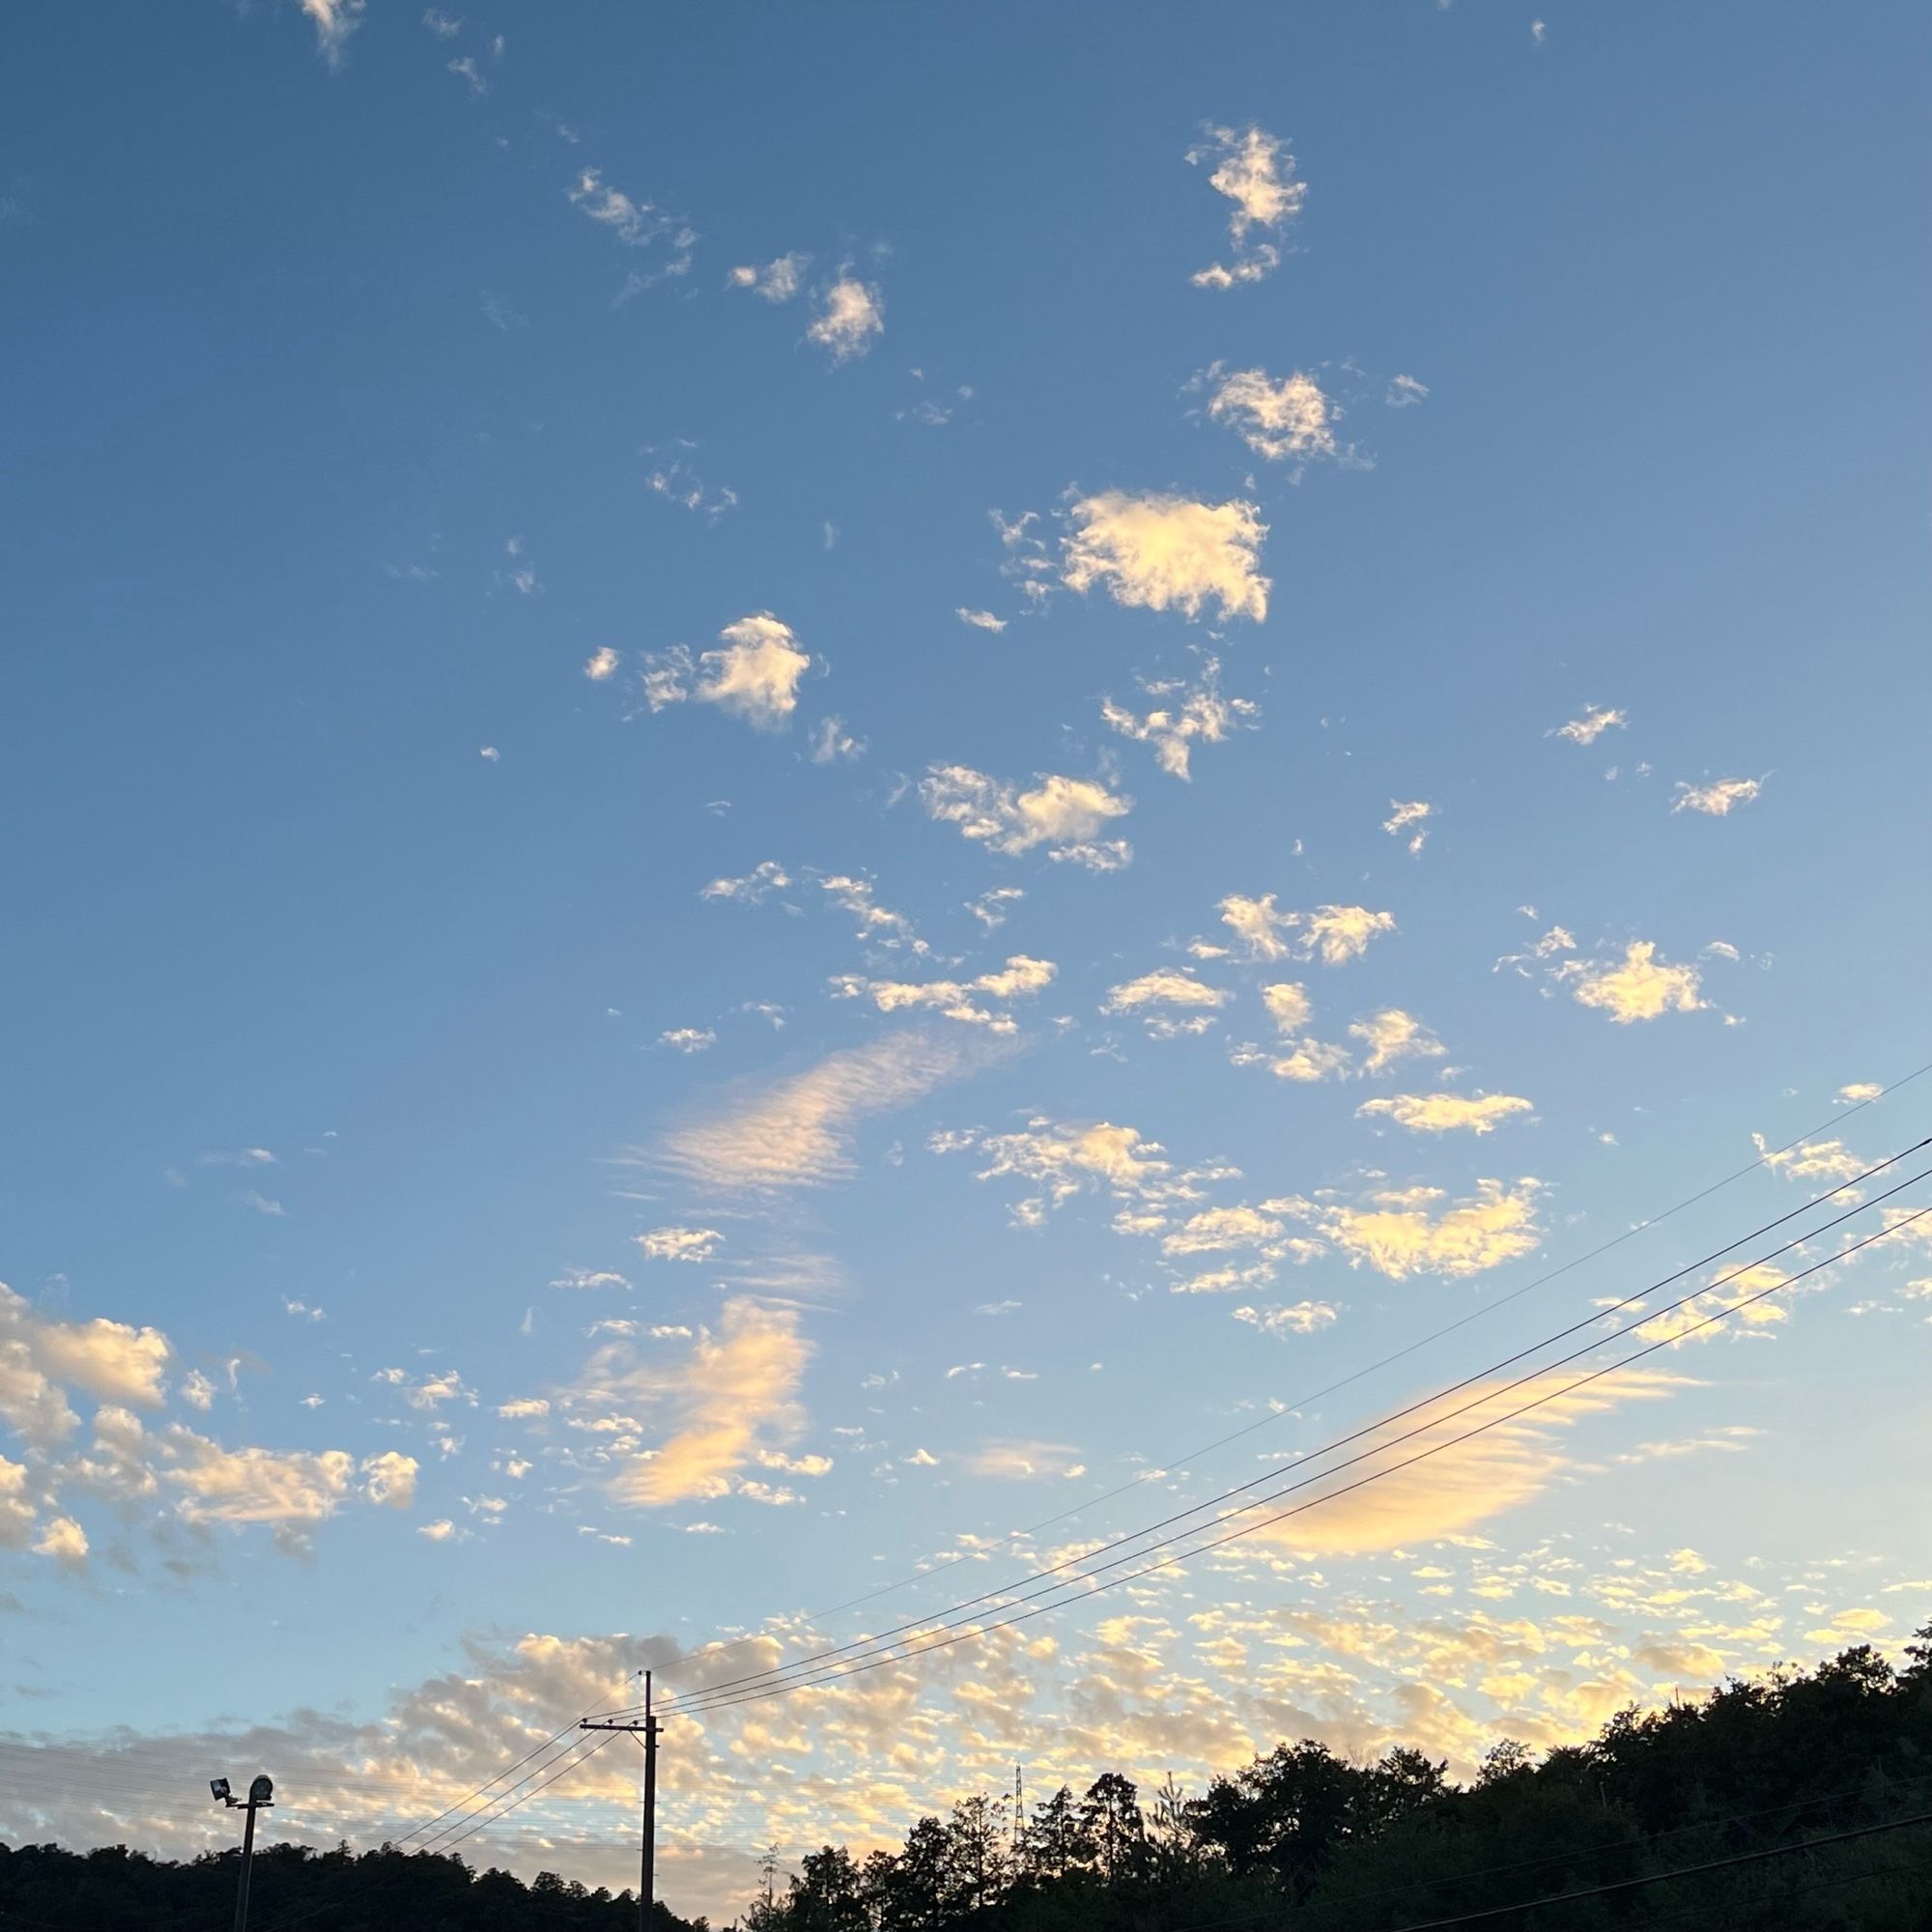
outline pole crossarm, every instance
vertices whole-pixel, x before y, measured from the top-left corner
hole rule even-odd
[[[579,1728],[583,1731],[627,1732],[639,1737],[644,1752],[642,1810],[640,1836],[640,1881],[639,1896],[639,1932],[651,1932],[654,1913],[654,1869],[657,1759],[658,1741],[663,1728],[662,1720],[652,1715],[652,1672],[644,1671],[644,1716],[634,1719],[580,1719]]]

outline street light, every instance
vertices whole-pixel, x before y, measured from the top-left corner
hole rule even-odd
[[[233,1796],[229,1780],[225,1777],[211,1779],[211,1790],[215,1800],[229,1808],[242,1808],[246,1812],[237,1903],[234,1923],[236,1932],[245,1932],[247,1917],[256,1816],[258,1809],[273,1807],[273,1783],[267,1775],[259,1775],[252,1780],[246,1801],[239,1801]]]

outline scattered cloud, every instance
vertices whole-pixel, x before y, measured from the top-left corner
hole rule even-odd
[[[1223,922],[1245,949],[1250,960],[1278,961],[1293,956],[1339,966],[1362,955],[1373,938],[1398,930],[1392,914],[1357,906],[1322,905],[1308,913],[1279,910],[1271,894],[1257,898],[1236,895],[1222,899],[1217,906]]]
[[[1692,1012],[1709,1005],[1700,995],[1700,976],[1694,966],[1659,961],[1654,941],[1629,941],[1621,960],[1569,960],[1551,970],[1553,979],[1570,986],[1577,1003],[1605,1012],[1614,1023],[1623,1024],[1655,1019],[1672,1011]]]
[[[1265,618],[1270,581],[1259,573],[1260,549],[1268,531],[1254,504],[1239,499],[1214,504],[1177,496],[1108,491],[1073,501],[1068,513],[1073,528],[1063,545],[1062,580],[1082,594],[1097,582],[1122,606],[1164,611],[1173,609],[1196,619],[1208,602],[1216,604],[1223,622],[1240,615],[1259,622]]]
[[[1008,626],[1008,621],[987,611],[958,607],[955,613],[961,622],[972,627],[994,633],[1003,632]]]
[[[1400,1094],[1367,1100],[1356,1109],[1359,1117],[1384,1116],[1412,1132],[1439,1133],[1463,1130],[1485,1135],[1505,1120],[1534,1111],[1530,1100],[1507,1094],[1464,1095],[1441,1092],[1426,1094]]]
[[[831,983],[835,998],[868,998],[882,1013],[928,1007],[954,1020],[986,1028],[996,1034],[1014,1034],[1018,1024],[1010,1012],[993,1009],[1012,1001],[1036,996],[1053,981],[1057,970],[1052,962],[1022,955],[1012,955],[1002,969],[985,973],[967,980],[946,980],[923,982],[906,982],[875,980],[853,974],[836,976]]]
[[[703,1263],[712,1259],[724,1241],[724,1236],[715,1229],[666,1225],[634,1237],[647,1259],[691,1263]]]
[[[326,63],[333,70],[339,68],[348,38],[361,24],[367,0],[300,0],[300,11],[315,26],[318,49]]]
[[[1337,455],[1334,425],[1341,412],[1313,378],[1299,370],[1277,382],[1260,367],[1227,372],[1217,363],[1207,371],[1202,381],[1213,389],[1207,408],[1209,418],[1236,429],[1249,448],[1270,461],[1305,460]]]
[[[1184,970],[1164,967],[1110,988],[1101,1011],[1112,1014],[1145,1013],[1153,1008],[1220,1009],[1232,996],[1228,991],[1206,984]]]
[[[867,741],[851,733],[842,718],[830,714],[816,724],[810,735],[810,757],[814,764],[857,761],[867,750]]]
[[[583,668],[583,674],[587,679],[597,682],[608,680],[615,673],[619,664],[619,654],[611,646],[603,646],[596,650],[586,661]]]
[[[1364,1072],[1371,1075],[1381,1072],[1397,1061],[1407,1058],[1440,1058],[1446,1050],[1433,1033],[1414,1016],[1401,1009],[1390,1008],[1350,1025],[1349,1033],[1365,1043]]]
[[[828,350],[835,365],[864,355],[871,348],[873,338],[884,333],[884,303],[878,290],[843,272],[823,294],[820,312],[808,327],[809,339]]]
[[[963,838],[983,842],[993,851],[1014,856],[1044,844],[1052,857],[1101,870],[1116,869],[1127,863],[1132,853],[1123,840],[1100,841],[1095,837],[1110,820],[1126,815],[1133,801],[1109,791],[1099,781],[1038,774],[1034,788],[1024,790],[961,765],[933,766],[920,785],[920,796],[929,817],[957,826]]]
[[[1232,1312],[1233,1319],[1272,1336],[1307,1336],[1333,1324],[1340,1313],[1332,1303],[1305,1300],[1292,1305],[1280,1305],[1260,1309],[1250,1306],[1236,1307]]]
[[[1391,800],[1391,816],[1383,821],[1382,829],[1392,837],[1402,838],[1406,834],[1406,847],[1411,856],[1420,856],[1429,836],[1428,820],[1435,814],[1435,809],[1432,804],[1420,800],[1405,802]]]
[[[1402,409],[1419,405],[1430,393],[1430,387],[1413,377],[1406,374],[1398,374],[1392,378],[1384,396],[1384,402],[1388,407]]]
[[[800,291],[802,271],[810,265],[810,256],[800,253],[786,253],[760,268],[755,266],[736,266],[728,272],[727,281],[730,286],[748,290],[769,302],[781,303],[790,299]]]
[[[1475,1196],[1451,1203],[1443,1189],[1426,1186],[1377,1190],[1360,1206],[1330,1200],[1285,1202],[1282,1207],[1303,1218],[1353,1266],[1367,1264],[1394,1281],[1419,1273],[1459,1278],[1483,1272],[1535,1251],[1541,1237],[1536,1218],[1536,1198],[1543,1184],[1531,1177],[1512,1182],[1481,1179]]]
[[[700,889],[699,897],[750,904],[759,903],[772,893],[788,889],[793,882],[780,862],[768,860],[757,864],[751,872],[741,876],[716,878]]]
[[[1737,807],[1756,800],[1762,791],[1763,781],[1756,779],[1728,779],[1694,786],[1679,781],[1670,810],[1674,813],[1690,810],[1708,815],[1726,816]]]
[[[717,1042],[717,1035],[713,1029],[685,1027],[661,1032],[658,1043],[687,1055],[706,1051]]]
[[[1547,733],[1584,746],[1591,745],[1608,729],[1626,727],[1629,718],[1623,710],[1586,705],[1584,711],[1577,717]]]
[[[1235,204],[1229,219],[1233,252],[1230,264],[1216,263],[1191,275],[1196,287],[1222,289],[1264,279],[1280,264],[1277,242],[1253,239],[1257,228],[1278,236],[1302,208],[1307,185],[1295,177],[1293,157],[1284,143],[1252,125],[1244,129],[1210,126],[1206,143],[1187,154],[1189,163],[1215,162],[1208,184]]]
[[[1152,744],[1160,769],[1184,781],[1191,780],[1190,758],[1194,745],[1221,743],[1237,728],[1251,728],[1260,722],[1260,707],[1250,699],[1224,696],[1218,688],[1219,660],[1208,657],[1197,679],[1139,680],[1144,695],[1162,701],[1146,713],[1133,712],[1107,697],[1101,701],[1102,719],[1111,728],[1133,741]]]

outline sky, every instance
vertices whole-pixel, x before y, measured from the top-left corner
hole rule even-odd
[[[1895,1651],[1932,1611],[1925,1519],[1932,1184],[1858,1177],[1932,1133],[1925,1020],[1925,77],[1932,21],[1915,6],[1440,4],[724,9],[199,0],[41,10],[0,77],[8,633],[0,724],[11,984],[0,1210],[0,1834],[192,1851],[233,1836],[204,1780],[272,1773],[278,1838],[374,1841],[427,1820],[650,1665],[669,1701],[963,1603],[1351,1436],[1386,1479],[1016,1629],[668,1727],[659,1880],[675,1910],[729,1915],[767,1845],[880,1844],[960,1796],[1124,1772],[1186,1786],[1304,1734],[1355,1755],[1412,1742],[1465,1775],[1498,1737],[1553,1746],[1636,1706],[1862,1640]],[[468,1839],[466,1857],[623,1884],[637,1760],[611,1751]],[[1498,1363],[1580,1323],[1561,1349],[1666,1346],[1583,1390],[1535,1356],[1520,1417]],[[1447,1387],[1468,1382],[1487,1433],[1458,1447]],[[1813,1218],[1696,1264],[1833,1188]]]

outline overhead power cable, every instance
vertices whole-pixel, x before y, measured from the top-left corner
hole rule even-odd
[[[733,1692],[751,1688],[775,1686],[813,1672],[817,1667],[852,1654],[875,1652],[906,1633],[948,1626],[994,1600],[1022,1601],[1078,1582],[1096,1557],[1154,1536],[1157,1532],[1219,1507],[1272,1481],[1293,1468],[1298,1468],[1424,1410],[1435,1410],[1443,1401],[1470,1387],[1492,1380],[1498,1374],[1585,1328],[1589,1329],[1708,1264],[1717,1255],[1724,1254],[1856,1187],[1929,1144],[1930,1138],[1900,1151],[1797,1208],[1605,1308],[1601,1309],[1449,1386],[1335,1439],[1300,1457],[1163,1519],[947,1609],[771,1668],[703,1688],[672,1702],[668,1709],[672,1716],[728,1700]],[[1791,1241],[1645,1317],[1649,1322],[1784,1254],[1924,1178],[1921,1174],[1796,1237]],[[1547,1363],[1518,1380],[1528,1380],[1603,1345],[1606,1338],[1597,1337],[1571,1354]],[[1424,1427],[1435,1428],[1463,1410],[1432,1414]],[[1368,1454],[1381,1453],[1406,1437],[1378,1443]],[[1305,1481],[1315,1481],[1337,1472],[1332,1468]],[[1045,1588],[1027,1590],[1032,1583]],[[1494,1398],[1491,1390],[1481,1400]]]
[[[1167,1459],[1158,1468],[1139,1471],[1125,1483],[1093,1495],[1029,1526],[993,1541],[993,1548],[1012,1548],[1044,1530],[1124,1494],[1169,1470],[1212,1453],[1370,1377],[1470,1324],[1480,1321],[1670,1219],[1752,1174],[1932,1071],[1931,1060],[1776,1147],[1765,1149],[1755,1159],[1507,1293],[1315,1391],[1309,1393],[1184,1454]],[[828,1619],[945,1573],[981,1553],[966,1550],[805,1616],[808,1625]],[[761,1631],[712,1645],[699,1654],[713,1659],[764,1639]]]
[[[702,1693],[677,1708],[684,1715],[696,1715],[785,1694],[902,1662],[1043,1615],[1075,1600],[1075,1593],[1090,1595],[1160,1571],[1263,1530],[1385,1478],[1573,1393],[1737,1314],[1932,1214],[1932,1206],[1918,1210],[1847,1246],[1835,1254],[1697,1320],[1624,1357],[1571,1381],[1560,1388],[1544,1391],[1513,1409],[1491,1417],[1460,1435],[1429,1446],[1400,1462],[1373,1471],[1349,1484],[1269,1517],[1246,1520],[1251,1512],[1316,1483],[1326,1481],[1354,1463],[1384,1453],[1426,1430],[1415,1430],[1363,1453],[1341,1464],[1258,1498],[1236,1515],[1243,1520],[1236,1529],[1199,1545],[1177,1551],[1144,1567],[1098,1582],[1094,1580],[1151,1553],[1149,1549],[1067,1577],[1044,1590],[1011,1600],[1016,1605],[1043,1595],[1061,1598],[1014,1615],[977,1621],[961,1629],[952,1629],[942,1620],[925,1628],[946,1633],[927,1643],[896,1643],[789,1678],[713,1696]],[[1509,1387],[1522,1387],[1603,1345],[1594,1341],[1570,1355],[1545,1365]],[[1635,1332],[1710,1293],[1702,1289],[1648,1316]],[[1425,1428],[1432,1429],[1471,1407],[1481,1406],[1507,1389],[1487,1395],[1449,1416],[1435,1417]],[[1932,1176],[1930,1168],[1903,1182],[1892,1193]],[[1763,1259],[1747,1266],[1763,1265]]]
[[[1784,1845],[1767,1848],[1573,1890],[1404,1925],[1393,1932],[1442,1932],[1536,1910],[1771,1860],[1932,1823],[1932,1811],[1826,1834]]]
[[[1582,1848],[1570,1846],[1506,1863],[1442,1873],[1366,1890],[1352,1890],[1331,1902],[1352,1907],[1443,1886],[1463,1886],[1481,1880],[1503,1877],[1559,1863],[1592,1860],[1617,1853],[1638,1853],[1692,1834],[1721,1832],[1782,1813],[1825,1809],[1855,1802],[1872,1802],[1869,1785],[1831,1794],[1807,1795],[1748,1811],[1718,1814],[1661,1832],[1628,1835]],[[1251,1925],[1280,1916],[1278,1904],[1263,1910],[1185,1924],[1175,1932],[1226,1932],[1226,1928]],[[1889,1787],[1910,1787],[1932,1781],[1932,1771],[1884,1779]]]

